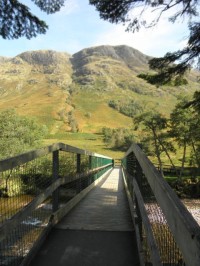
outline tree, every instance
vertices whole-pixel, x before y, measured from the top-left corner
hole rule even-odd
[[[32,119],[24,117],[17,115],[13,109],[9,109],[4,111],[0,112],[0,159],[16,155],[27,150],[38,146],[41,142],[41,140],[47,132],[46,126],[40,126]],[[0,197],[8,197],[9,193],[8,194],[9,188],[9,180],[12,176],[13,172],[13,169],[10,169],[5,177],[5,186],[0,188]]]
[[[179,79],[181,83],[182,82],[184,73],[193,66],[199,68],[200,68],[200,23],[195,22],[193,23],[189,23],[189,28],[190,34],[187,45],[184,49],[172,53],[168,53],[163,57],[159,58],[155,58],[149,61],[150,68],[158,71],[158,74],[154,75],[154,83],[167,84],[173,77],[175,80]],[[172,64],[175,62],[181,62],[177,64]],[[197,2],[198,4],[198,1],[194,1]]]
[[[167,156],[173,167],[175,168],[170,156],[168,150],[173,151],[174,151],[174,149],[171,143],[166,141],[167,136],[169,135],[164,132],[166,130],[168,125],[167,123],[167,119],[160,114],[152,111],[150,111],[142,114],[134,118],[134,124],[137,125],[141,123],[143,125],[143,129],[147,134],[147,138],[143,141],[148,141],[148,145],[149,144],[154,147],[153,148],[153,152],[157,158],[160,170],[162,175],[163,175],[161,155],[164,152]]]
[[[196,91],[193,96],[193,99],[190,101],[186,103],[184,107],[186,108],[191,107],[193,107],[198,114],[200,115],[200,91]]]
[[[24,36],[29,39],[35,37],[39,34],[44,34],[48,28],[45,22],[41,20],[30,12],[29,8],[25,5],[16,0],[0,0],[0,35],[5,39],[16,39]],[[40,9],[48,14],[54,13],[60,10],[60,9],[64,4],[65,0],[32,0]]]
[[[194,20],[198,18],[199,2],[199,0],[163,0],[159,1],[131,0],[118,0],[114,1],[110,0],[90,0],[90,4],[94,5],[99,12],[102,19],[107,20],[112,23],[119,23],[128,24],[127,29],[129,31],[138,31],[142,27],[151,27],[157,24],[162,15],[169,11],[174,13],[169,16],[169,21],[173,23],[182,18],[187,19],[190,34],[189,35],[187,45],[184,49],[171,53],[167,53],[164,57],[151,59],[149,63],[151,68],[155,70],[159,70],[158,74],[153,75],[153,80],[150,80],[156,84],[163,84],[168,83],[171,79],[179,77],[179,80],[188,68],[189,70],[195,62],[196,67],[200,67],[200,22]],[[144,18],[146,10],[150,9],[150,8],[154,10],[155,18],[149,22],[147,20],[148,15]],[[178,61],[178,64],[173,64]],[[133,11],[139,11],[139,13]]]
[[[190,146],[195,157],[196,157],[196,162],[198,166],[197,149],[197,143],[200,139],[199,134],[199,116],[195,114],[193,109],[189,108],[185,108],[186,103],[189,102],[185,99],[182,99],[175,107],[170,116],[171,125],[170,126],[170,135],[175,138],[179,146],[183,148],[182,164],[181,165],[180,178],[182,174],[186,160],[186,156],[187,148]]]
[[[41,142],[42,139],[47,132],[47,128],[44,126],[39,126],[35,121],[35,120],[17,115],[14,110],[11,109],[0,112],[0,157],[1,159],[9,156],[13,156],[21,152],[23,152],[29,149],[37,147]]]

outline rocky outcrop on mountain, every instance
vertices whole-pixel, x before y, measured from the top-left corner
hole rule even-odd
[[[143,54],[137,50],[133,48],[123,45],[115,46],[103,45],[101,46],[93,47],[82,50],[75,54],[71,57],[71,61],[74,73],[74,80],[82,86],[86,86],[92,88],[97,88],[97,86],[99,90],[111,90],[120,86],[118,85],[123,83],[123,87],[131,88],[139,87],[135,83],[137,74],[148,70],[148,62],[150,58],[149,56]]]
[[[8,62],[10,59],[11,58],[7,57],[0,56],[0,63]]]
[[[152,57],[145,55],[139,51],[130,47],[123,45],[114,47],[116,53],[120,58],[120,59],[124,61],[128,67],[132,68],[137,67],[147,67],[149,59]]]
[[[63,64],[69,63],[69,60],[70,56],[68,53],[52,51],[53,50],[43,50],[39,51],[35,51],[25,52],[17,56],[20,58],[27,62],[27,63],[35,65],[35,64],[40,65],[46,66],[50,65]]]
[[[103,46],[94,47],[81,50],[80,52],[74,54],[71,60],[73,65],[74,65],[75,69],[79,68],[93,61],[94,58],[106,57],[111,58],[115,60],[120,61],[127,65],[128,67],[133,68],[135,67],[133,66],[140,67],[147,67],[148,62],[150,58],[149,56],[143,54],[137,50],[133,48],[124,45],[116,46],[103,45]]]

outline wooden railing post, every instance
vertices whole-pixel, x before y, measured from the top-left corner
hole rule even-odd
[[[53,152],[53,156],[52,161],[53,159],[53,181],[56,181],[59,177],[59,152],[58,150]],[[52,206],[53,212],[56,212],[59,208],[59,190],[57,189],[53,192],[52,199]]]
[[[92,168],[92,156],[90,154],[89,159],[89,170],[93,169]]]
[[[89,170],[92,170],[92,157],[90,154],[89,159]],[[89,186],[92,182],[92,178],[91,174],[88,178],[88,184]]]
[[[76,166],[76,170],[77,174],[80,174],[81,172],[81,154],[77,154],[77,161],[75,162],[77,162]],[[78,179],[76,183],[76,191],[78,194],[81,190],[81,179]]]
[[[114,169],[115,165],[115,162],[113,158],[112,162],[112,166]]]
[[[77,173],[80,173],[81,171],[81,154],[77,154]]]

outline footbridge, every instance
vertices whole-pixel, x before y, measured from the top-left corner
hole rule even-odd
[[[84,150],[61,143],[57,143],[47,147],[22,154],[0,161],[0,265],[5,266],[11,265],[52,266],[72,265],[79,266],[146,266],[151,265],[158,266],[162,265],[169,266],[200,266],[200,227],[192,216],[163,178],[160,173],[148,159],[138,145],[133,144],[129,149],[121,161],[116,162],[111,158]]]

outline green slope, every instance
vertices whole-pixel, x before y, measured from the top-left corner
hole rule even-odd
[[[140,73],[149,71],[148,66],[149,57],[134,49],[126,46],[100,46],[85,49],[73,55],[52,51],[36,51],[26,52],[13,58],[0,57],[0,110],[8,108],[14,108],[19,114],[38,118],[38,122],[47,125],[49,129],[49,134],[46,143],[50,143],[58,141],[63,141],[73,145],[88,149],[118,157],[123,153],[114,153],[114,151],[109,151],[102,141],[101,131],[103,127],[110,127],[112,128],[123,127],[127,128],[132,127],[132,118],[126,116],[108,106],[109,101],[114,100],[126,101],[129,100],[134,100],[141,104],[145,110],[155,109],[167,116],[169,115],[177,100],[177,97],[181,94],[187,94],[192,95],[199,85],[196,81],[196,74],[192,71],[188,77],[190,84],[179,87],[171,87],[167,86],[161,87],[150,85],[136,76]],[[77,133],[71,133],[72,130],[76,131],[78,129]]]

